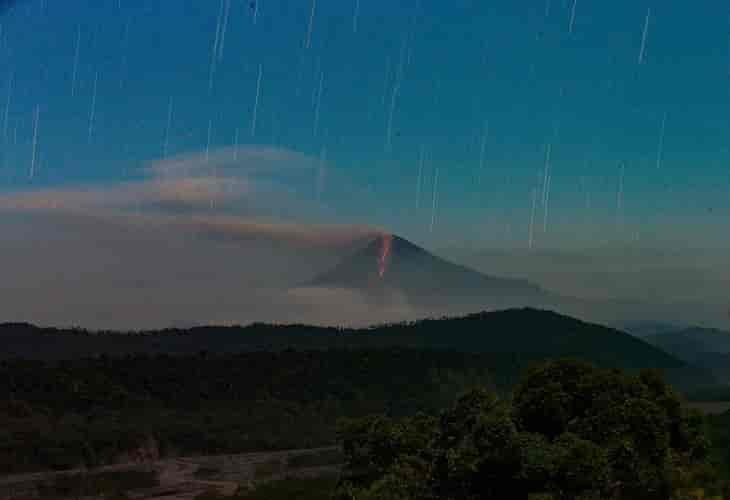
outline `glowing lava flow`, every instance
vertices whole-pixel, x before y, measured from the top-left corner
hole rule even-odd
[[[389,234],[382,236],[382,245],[380,255],[378,261],[378,269],[379,277],[383,278],[387,269],[387,266],[391,251],[393,236]]]

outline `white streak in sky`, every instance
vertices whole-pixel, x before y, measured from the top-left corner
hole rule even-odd
[[[255,137],[256,130],[256,126],[259,100],[262,76],[262,65],[260,62],[259,67],[256,90],[255,99],[252,117],[251,130],[251,135]]]
[[[422,183],[422,179],[424,160],[425,150],[423,144],[420,148],[419,159],[419,165],[417,181],[416,186],[416,210],[420,209],[421,187]]]
[[[358,27],[358,21],[360,6],[360,0],[355,0],[355,7],[353,17],[353,33],[357,33]]]
[[[211,60],[209,74],[209,82],[208,91],[210,95],[212,93],[216,66],[215,57],[212,57]]]
[[[213,57],[215,58],[218,54],[221,35],[223,18],[225,6],[225,0],[221,0],[218,14],[216,24],[216,31],[214,40],[213,51]]]
[[[95,74],[92,97],[88,131],[88,141],[91,142],[92,137],[96,111],[97,90],[98,82],[98,70]]]
[[[311,104],[313,107],[316,106],[317,100],[318,90],[318,86],[314,86],[312,89],[311,100]],[[314,76],[316,79],[317,75],[321,75],[321,58],[317,56],[317,61]]]
[[[32,154],[30,172],[30,179],[34,178],[36,162],[37,154],[38,137],[39,117],[40,109],[38,104],[35,109],[34,118],[33,134],[32,145]]]
[[[645,20],[642,37],[640,50],[638,58],[638,62],[640,65],[643,63],[643,59],[645,50],[647,36],[650,18],[650,8],[647,8],[647,14]]]
[[[392,149],[393,118],[400,89],[402,83],[408,37],[405,37],[401,46],[398,66],[396,70],[395,80],[392,91],[389,109],[386,136],[386,152],[390,152]]]
[[[262,0],[255,0],[254,3],[253,22],[254,26],[257,22],[257,19],[258,15],[259,5]]]
[[[226,36],[229,16],[230,4],[230,0],[225,0],[225,6],[222,25],[221,29],[220,42],[218,45],[218,59],[222,59]]]
[[[549,172],[546,180],[545,195],[543,217],[543,232],[547,232],[549,209],[550,194],[551,180],[552,176]]]
[[[215,74],[216,66],[216,61],[218,53],[221,35],[223,12],[225,7],[224,2],[226,0],[221,0],[219,11],[216,24],[216,29],[212,51],[209,73],[209,94],[212,93]]]
[[[665,133],[666,122],[667,118],[667,114],[665,111],[662,121],[661,125],[659,141],[658,145],[656,163],[656,167],[660,168],[662,164]]]
[[[569,33],[571,33],[572,35],[574,23],[576,10],[577,2],[577,0],[573,0],[573,5],[572,5],[570,21],[569,26]]]
[[[81,28],[79,24],[77,31],[77,36],[74,55],[73,66],[72,70],[72,74],[71,97],[75,96],[75,93],[77,78],[80,50],[81,32]]]
[[[434,228],[436,216],[437,203],[438,185],[439,170],[440,169],[436,168],[435,172],[433,192],[432,203],[432,213],[429,231],[432,233]]]
[[[311,38],[316,7],[316,0],[312,0],[311,9],[308,28],[306,40],[306,48],[309,49],[311,45]]]

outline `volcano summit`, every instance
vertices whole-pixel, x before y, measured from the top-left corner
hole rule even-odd
[[[547,295],[541,288],[526,281],[489,276],[447,261],[400,237],[390,234],[382,234],[371,241],[362,248],[344,259],[333,268],[317,276],[309,285],[336,288],[355,289],[375,298],[387,291],[401,292],[411,304],[421,306],[482,306],[507,307],[511,305],[528,305],[544,299]]]

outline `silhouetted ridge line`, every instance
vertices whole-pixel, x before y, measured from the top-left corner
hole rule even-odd
[[[375,349],[398,347],[470,353],[487,353],[515,356],[525,360],[538,360],[570,357],[591,362],[599,366],[620,368],[635,371],[646,368],[664,370],[671,381],[681,387],[705,387],[716,383],[713,376],[639,339],[618,330],[585,322],[553,312],[529,308],[492,312],[476,313],[461,317],[422,320],[408,323],[389,324],[362,329],[288,325],[255,324],[244,327],[203,326],[194,328],[139,332],[131,335],[108,332],[85,335],[85,330],[30,329],[26,327],[0,326],[0,337],[4,340],[1,358],[66,359],[96,356],[102,354],[113,356],[148,354],[190,355],[203,351],[220,354],[265,351],[273,352],[286,350]]]

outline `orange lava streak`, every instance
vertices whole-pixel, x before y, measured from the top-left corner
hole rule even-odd
[[[387,269],[388,260],[390,256],[393,236],[389,234],[382,236],[382,243],[381,252],[378,261],[378,269],[379,277],[383,278]]]

